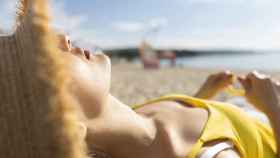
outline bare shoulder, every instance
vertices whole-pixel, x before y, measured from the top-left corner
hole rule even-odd
[[[225,150],[219,153],[215,158],[241,158],[237,152],[233,149],[229,149],[231,150]]]

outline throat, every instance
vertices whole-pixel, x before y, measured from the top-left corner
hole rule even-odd
[[[152,144],[156,134],[156,128],[152,120],[138,114],[129,107],[118,100],[114,97],[110,95],[110,100],[108,100],[108,105],[105,105],[104,109],[104,113],[97,118],[93,120],[89,120],[88,125],[88,142],[89,148],[94,147],[100,149],[106,153],[114,157],[120,157],[125,158],[126,155],[134,154],[140,151],[145,151]]]

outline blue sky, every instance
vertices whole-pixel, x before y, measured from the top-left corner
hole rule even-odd
[[[81,43],[94,44],[103,48],[116,47],[137,46],[142,39],[146,39],[152,43],[155,47],[174,48],[209,49],[222,49],[226,48],[243,49],[280,49],[280,0],[86,0],[82,1],[72,0],[53,0],[51,6],[54,19],[54,26],[70,34],[74,39],[82,41]],[[0,0],[0,9],[4,11],[0,15],[0,27],[8,28],[13,24],[11,20],[15,0]]]

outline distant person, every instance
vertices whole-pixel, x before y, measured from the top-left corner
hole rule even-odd
[[[162,51],[158,53],[152,48],[152,46],[145,41],[143,41],[140,46],[139,49],[139,51],[140,59],[143,64],[144,68],[149,69],[156,69],[160,68],[160,60],[162,59],[166,59],[170,60],[170,64],[172,67],[176,66],[176,55],[174,52],[170,51]]]
[[[147,42],[143,41],[140,46],[139,49],[139,53],[141,62],[142,62],[145,69],[158,69],[160,66],[160,61],[157,55],[157,54]]]

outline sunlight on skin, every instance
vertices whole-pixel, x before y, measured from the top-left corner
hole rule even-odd
[[[97,105],[104,105],[107,100],[109,96],[110,82],[111,74],[110,76],[111,71],[110,66],[111,68],[110,60],[104,55],[97,55],[91,56],[91,60],[88,60],[84,57],[77,56],[66,52],[63,56],[71,63],[69,68],[70,78],[70,90],[73,94],[78,102],[82,105],[83,110],[88,118],[98,117],[97,113],[101,113],[102,108]]]
[[[150,146],[157,137],[155,136],[162,134],[163,136],[158,142],[166,141],[169,147],[165,147],[166,154],[175,155],[184,155],[189,142],[190,148],[198,138],[207,120],[207,112],[199,108],[196,114],[194,109],[189,109],[178,106],[176,102],[161,102],[154,106],[150,106],[142,109],[143,115],[146,111],[147,116],[154,110],[157,115],[150,119],[137,113],[110,95],[111,65],[109,58],[104,55],[91,55],[86,53],[83,49],[77,48],[76,51],[66,52],[67,55],[63,55],[71,62],[69,69],[71,81],[71,91],[74,97],[80,104],[88,120],[86,123],[89,132],[87,140],[91,147],[99,145],[100,149],[104,149],[116,157],[123,157],[126,155],[132,155],[136,152],[146,155],[147,152],[138,152],[141,151],[150,151]],[[211,75],[202,87],[197,95],[198,98],[210,99],[219,92],[224,89],[233,95],[240,95],[245,91],[236,89],[232,87],[226,88],[232,84],[235,78],[231,72],[227,71]],[[163,146],[155,144],[153,150],[161,149],[156,153],[163,156],[161,152]],[[164,127],[155,126],[155,122],[150,120],[158,121],[161,120]],[[184,131],[184,133],[194,133],[194,135],[185,136],[178,131]],[[122,141],[123,146],[116,146]],[[192,120],[197,119],[196,121],[189,122],[190,117]],[[187,123],[182,126],[181,121]],[[140,154],[135,157],[141,157]],[[201,115],[204,111],[205,115]]]
[[[68,36],[63,34],[58,34],[59,44],[59,48],[63,51],[62,56],[65,60],[69,62],[69,67],[67,70],[69,74],[70,83],[69,84],[69,89],[71,93],[74,97],[76,101],[80,104],[87,118],[91,118],[96,117],[101,113],[102,109],[99,105],[103,105],[107,102],[109,95],[110,84],[111,76],[111,64],[110,60],[106,55],[102,54],[94,54],[89,51],[85,51],[84,49],[77,47],[72,47],[71,42]]]

